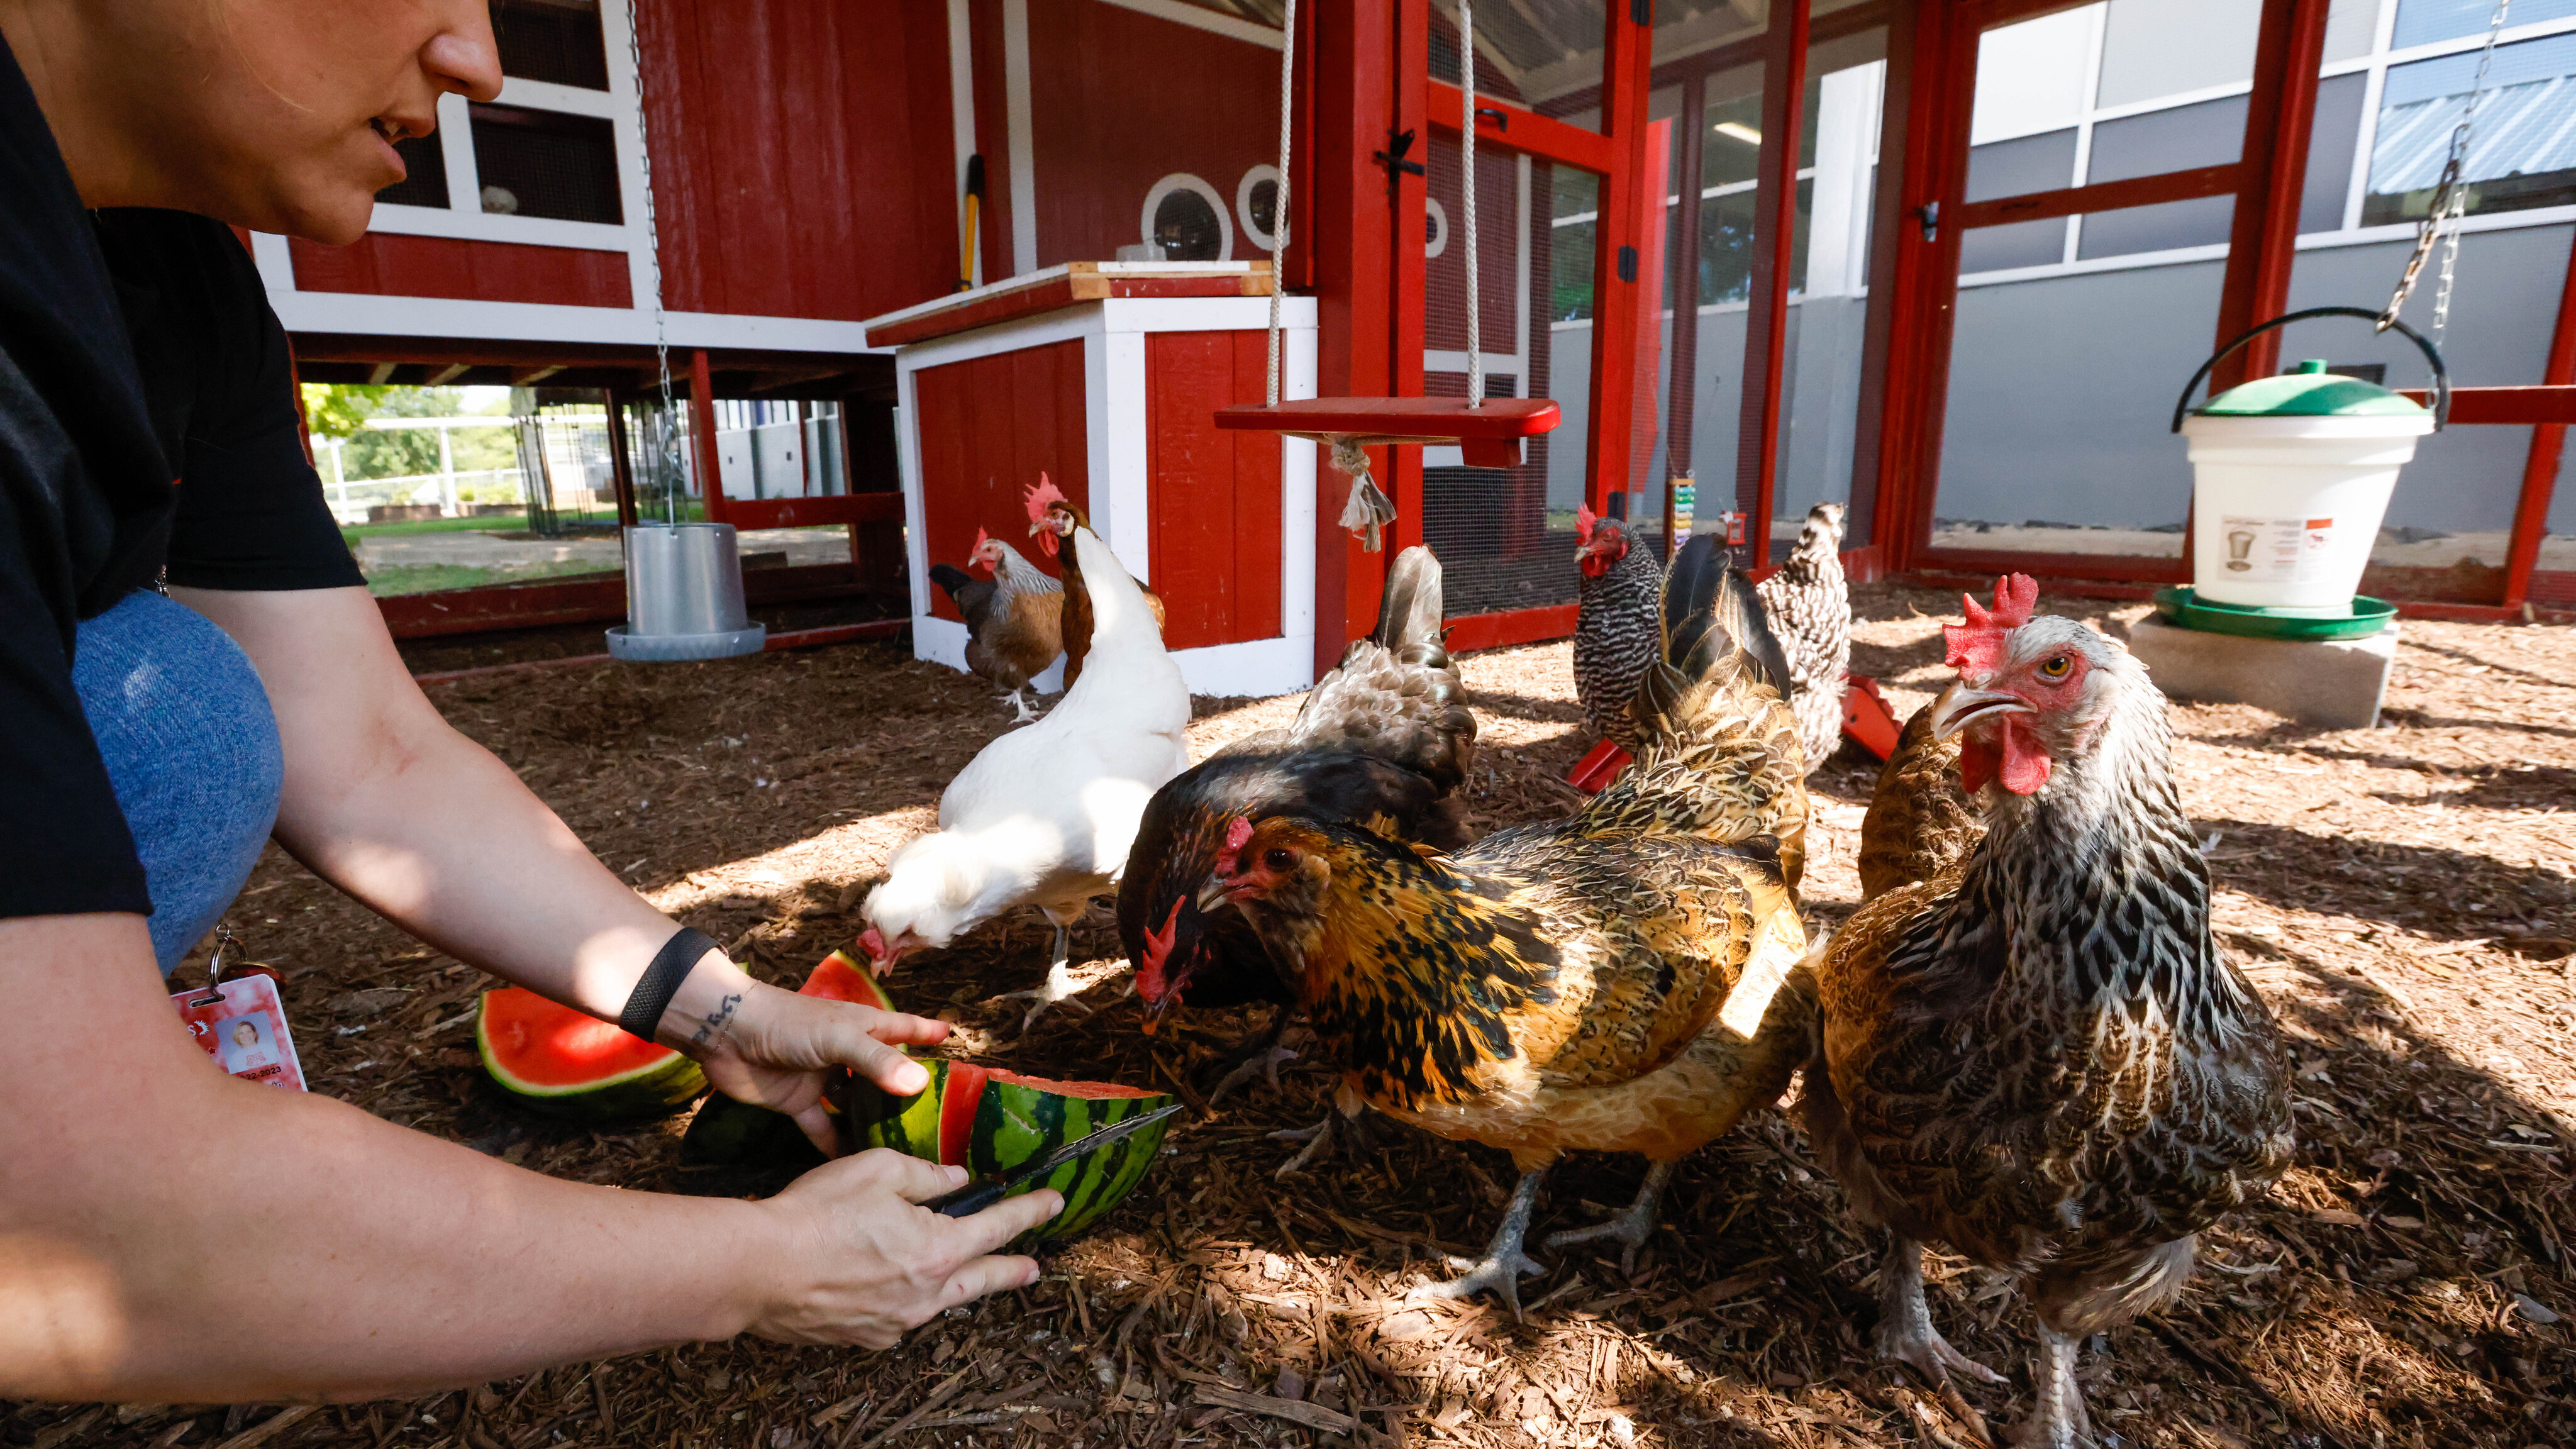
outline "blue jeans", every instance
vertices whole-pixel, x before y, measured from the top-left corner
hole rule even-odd
[[[239,893],[273,828],[282,791],[282,754],[276,721],[263,686],[246,654],[211,621],[166,596],[142,589],[79,627],[73,679],[143,865],[153,908],[149,923],[155,953],[166,976],[212,928]]]

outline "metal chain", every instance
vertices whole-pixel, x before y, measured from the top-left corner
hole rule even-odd
[[[1280,91],[1280,128],[1271,253],[1272,268],[1267,339],[1267,403],[1274,407],[1280,402],[1283,354],[1282,297],[1284,290],[1284,255],[1289,239],[1290,171],[1293,134],[1293,67],[1296,39],[1297,0],[1287,0],[1284,17]]]
[[[1484,400],[1484,361],[1481,350],[1476,172],[1476,137],[1477,123],[1475,61],[1472,0],[1459,0],[1458,16],[1462,104],[1462,207],[1464,214],[1465,299],[1467,311],[1468,407],[1480,408]]]
[[[2385,332],[2395,321],[2419,281],[2421,271],[2438,239],[2446,239],[2432,330],[2437,346],[2446,323],[2458,252],[2461,221],[2465,212],[2465,193],[2462,178],[2474,128],[2474,118],[2486,94],[2486,84],[2501,31],[2505,27],[2511,0],[2497,0],[2466,104],[2452,134],[2448,153],[2412,252],[2393,295],[2377,321],[2377,331]]]
[[[668,525],[675,527],[679,524],[679,499],[683,486],[678,439],[678,422],[669,357],[664,293],[650,156],[636,0],[628,0],[625,7],[635,88],[637,143],[649,256],[653,262],[655,339],[662,407],[656,442],[661,453]]]

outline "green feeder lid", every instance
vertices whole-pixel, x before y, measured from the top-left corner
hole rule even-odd
[[[2327,372],[2328,362],[2307,359],[2290,372],[2251,381],[2212,398],[2195,411],[2195,415],[2237,417],[2262,416],[2425,416],[2425,408],[2393,392],[2364,380]]]

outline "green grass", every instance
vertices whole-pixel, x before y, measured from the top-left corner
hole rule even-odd
[[[419,520],[342,526],[340,531],[353,548],[360,538],[468,531],[497,532],[523,530],[526,525],[524,511],[512,514],[497,514],[466,518]]]
[[[382,597],[582,576],[615,577],[622,571],[613,568],[602,570],[595,562],[569,561],[486,567],[439,564],[379,566],[368,571],[370,594]]]

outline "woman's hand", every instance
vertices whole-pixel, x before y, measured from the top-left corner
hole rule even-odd
[[[790,1115],[828,1157],[840,1151],[834,1118],[822,1107],[823,1092],[832,1069],[849,1068],[896,1096],[914,1096],[928,1085],[928,1072],[900,1048],[944,1042],[951,1028],[941,1021],[794,993],[756,982],[711,955],[692,974],[686,994],[713,997],[707,1010],[686,1015],[678,1002],[664,1020],[663,1039],[695,1056],[711,1083],[730,1097]]]
[[[991,1256],[994,1250],[1063,1211],[1062,1195],[1045,1189],[1013,1197],[968,1218],[948,1218],[916,1205],[965,1183],[964,1168],[944,1167],[878,1148],[818,1167],[760,1206],[781,1229],[780,1260],[795,1266],[748,1328],[753,1334],[783,1342],[890,1348],[909,1330],[943,1311],[994,1292],[1026,1286],[1039,1276],[1036,1260],[1022,1256]]]

